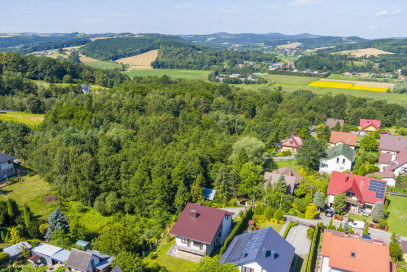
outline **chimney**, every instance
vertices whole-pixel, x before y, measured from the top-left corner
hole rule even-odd
[[[197,218],[198,214],[196,210],[189,210],[189,216],[193,218]]]
[[[291,170],[290,172],[289,170],[289,176],[292,176],[293,175]]]
[[[349,174],[347,174],[345,180],[345,182],[348,182],[349,180]]]

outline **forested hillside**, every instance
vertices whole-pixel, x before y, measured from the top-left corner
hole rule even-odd
[[[341,95],[334,96],[326,95],[321,97],[308,91],[298,91],[290,95],[265,88],[259,91],[239,90],[224,84],[215,84],[199,81],[171,80],[165,77],[159,78],[137,78],[109,91],[96,94],[83,95],[65,94],[47,114],[43,123],[34,130],[22,125],[1,122],[0,145],[5,151],[24,159],[46,180],[52,183],[62,196],[90,205],[103,214],[114,214],[118,212],[125,212],[153,219],[161,227],[172,220],[173,216],[181,211],[187,201],[199,201],[203,187],[217,188],[220,197],[250,197],[262,180],[262,173],[275,167],[273,160],[263,160],[269,149],[282,139],[294,133],[307,137],[311,125],[323,123],[327,117],[342,118],[351,125],[357,125],[360,118],[370,118],[382,120],[383,126],[403,126],[407,120],[405,108],[398,105]]]
[[[126,57],[137,55],[152,50],[160,49],[158,57],[152,64],[153,68],[166,69],[189,69],[208,70],[215,67],[223,67],[226,61],[232,67],[239,63],[243,63],[245,61],[274,63],[277,59],[275,55],[263,53],[258,51],[232,50],[221,48],[214,48],[196,44],[174,36],[155,34],[145,34],[133,37],[122,37],[98,40],[88,44],[81,48],[80,52],[86,56],[102,60],[115,60]]]

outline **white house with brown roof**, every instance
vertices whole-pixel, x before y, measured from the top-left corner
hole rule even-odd
[[[329,142],[331,147],[335,146],[341,143],[345,144],[354,150],[357,142],[357,135],[352,133],[332,131],[331,134],[331,136]]]
[[[221,247],[231,231],[232,217],[233,213],[223,210],[192,203],[188,203],[179,217],[172,229],[170,233],[171,234],[176,236],[174,247],[176,253],[180,252],[184,252],[200,256],[211,255],[217,248]]]
[[[15,171],[13,161],[16,158],[10,155],[6,154],[0,152],[0,181],[1,181],[7,178],[12,177],[15,173]]]
[[[291,193],[292,195],[296,187],[301,181],[304,178],[300,174],[288,166],[282,168],[274,170],[275,171],[269,172],[265,172],[263,181],[265,189],[270,184],[272,185],[278,181],[282,174],[284,178],[287,185],[287,192]]]
[[[407,137],[401,136],[395,136],[384,134],[380,135],[379,150],[382,153],[388,153],[393,155],[391,160],[394,160],[396,155],[400,152],[407,148]]]
[[[304,141],[305,140],[296,135],[292,135],[287,138],[283,140],[282,141],[281,146],[282,144],[282,151],[289,151],[292,153],[296,153],[298,148],[300,148]]]

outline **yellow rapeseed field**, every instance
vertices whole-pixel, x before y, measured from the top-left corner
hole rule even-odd
[[[351,89],[354,84],[350,83],[344,83],[334,82],[320,81],[316,81],[309,84],[308,85],[308,86],[321,87],[334,88],[338,88]]]
[[[386,92],[387,90],[386,88],[367,86],[361,86],[360,84],[356,85],[353,83],[334,82],[326,81],[316,81],[309,84],[307,85],[310,86],[317,87],[336,88],[351,89],[360,90],[373,91],[382,92]]]

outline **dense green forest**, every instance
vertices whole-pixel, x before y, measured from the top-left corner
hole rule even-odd
[[[284,44],[297,42],[302,44],[298,47],[301,49],[313,49],[323,47],[336,46],[340,46],[344,44],[351,44],[358,43],[366,41],[365,39],[357,37],[351,36],[353,37],[346,37],[324,36],[319,36],[317,37],[309,37],[293,39],[286,39],[270,41],[267,41],[263,44],[266,46],[273,46],[284,45]]]
[[[226,62],[228,62],[228,66],[233,67],[245,61],[274,63],[277,59],[274,54],[268,54],[257,51],[235,50],[231,50],[220,48],[214,48],[192,43],[176,36],[172,36],[155,34],[146,34],[139,36],[97,40],[84,46],[80,50],[81,53],[90,57],[103,60],[114,60],[139,54],[152,50],[160,49],[158,57],[151,65],[157,69],[187,69],[208,70],[215,67],[223,67]]]

